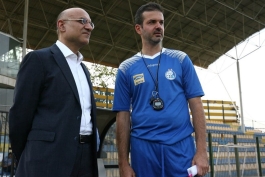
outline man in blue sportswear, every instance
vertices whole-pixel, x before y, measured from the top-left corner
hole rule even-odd
[[[159,4],[151,2],[140,7],[136,13],[135,18],[135,30],[141,36],[142,42],[142,50],[130,58],[120,64],[116,80],[113,111],[118,112],[116,119],[117,128],[116,133],[119,161],[120,177],[188,177],[187,168],[196,165],[198,170],[198,175],[203,176],[209,171],[206,147],[206,129],[204,111],[201,99],[204,93],[192,63],[187,54],[181,51],[161,47],[164,34],[164,22],[163,9]],[[193,126],[191,123],[189,112],[189,106],[192,113]],[[191,135],[195,130],[196,150],[194,140]],[[129,147],[131,155],[131,166],[129,163]]]

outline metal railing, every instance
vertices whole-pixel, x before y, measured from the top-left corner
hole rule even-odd
[[[239,131],[234,131],[224,130],[217,128],[215,129],[217,130],[209,129],[207,131],[208,138],[207,139],[210,171],[205,177],[226,177],[230,175],[233,177],[244,176],[244,177],[251,176],[262,176],[265,172],[265,134],[260,132],[260,133],[255,134],[255,132],[250,133],[246,132],[245,134]],[[118,164],[118,158],[116,144],[116,138],[115,134],[116,124],[114,123],[110,128],[102,142],[102,149],[100,153],[100,158],[103,159],[107,177],[119,177]],[[8,112],[0,112],[1,134],[1,143],[0,151],[3,155],[1,165],[3,170],[4,165],[4,159],[10,151],[10,145],[8,135]],[[14,164],[14,160],[12,160],[12,163],[10,175],[12,177],[15,171]],[[249,147],[249,146],[254,147],[247,153],[241,149],[243,147]],[[227,124],[223,124],[219,123],[221,124],[216,124],[216,127],[227,127]],[[220,148],[225,146],[229,146],[229,156],[227,150],[223,150]],[[5,176],[5,172],[1,169],[1,177]],[[211,122],[206,124],[212,124]],[[231,167],[229,172],[229,166]]]

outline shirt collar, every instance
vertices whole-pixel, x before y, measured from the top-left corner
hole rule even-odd
[[[164,52],[165,52],[166,48],[162,48],[161,52],[159,52],[153,55],[154,56],[145,55],[140,52],[137,53],[136,56],[141,57],[143,57],[147,59],[154,59],[155,58]]]
[[[75,55],[75,56],[77,55],[73,53],[65,44],[58,40],[57,39],[56,44],[63,54],[65,58],[70,57],[68,56]],[[77,60],[80,62],[84,61],[83,60],[83,56],[78,50]]]

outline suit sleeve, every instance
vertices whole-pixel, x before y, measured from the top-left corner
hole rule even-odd
[[[22,62],[17,76],[16,85],[14,91],[14,95],[13,104],[10,110],[9,115],[9,133],[11,145],[11,148],[18,161],[22,153],[26,144],[28,135],[31,128],[35,113],[37,112],[37,108],[40,97],[40,94],[43,86],[42,81],[43,83],[44,73],[42,63],[39,57],[36,52],[31,52],[26,55]]]

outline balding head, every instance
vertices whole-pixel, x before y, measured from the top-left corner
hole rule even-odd
[[[76,52],[82,47],[87,44],[88,44],[90,36],[94,26],[91,20],[89,15],[84,9],[80,8],[70,8],[63,11],[58,15],[57,20],[57,27],[58,39],[67,46],[74,52]]]
[[[74,16],[75,12],[79,11],[83,11],[87,13],[84,9],[76,7],[74,8],[72,8],[66,9],[59,14],[57,18],[57,34],[59,34],[58,25],[58,20],[63,19],[68,19]]]

